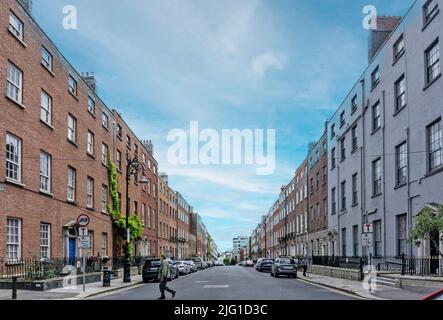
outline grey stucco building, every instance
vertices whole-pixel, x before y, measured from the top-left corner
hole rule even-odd
[[[426,206],[433,208],[443,202],[443,87],[439,54],[443,33],[443,17],[439,10],[443,5],[443,0],[416,0],[404,17],[378,17],[378,30],[372,30],[370,36],[369,65],[330,120],[328,126],[328,200],[329,254],[349,256],[371,255],[376,256],[397,256],[402,254],[424,256],[437,255],[437,249],[424,240],[419,248],[408,240],[410,231],[414,224],[414,217]],[[363,248],[361,237],[363,223],[371,223],[373,227],[373,241],[371,246]],[[374,48],[377,43],[382,46]]]

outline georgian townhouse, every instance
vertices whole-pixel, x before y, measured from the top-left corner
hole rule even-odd
[[[334,237],[332,245],[335,252],[346,256],[371,254],[375,256],[421,255],[427,256],[436,254],[438,248],[433,247],[429,241],[423,241],[418,248],[408,240],[410,232],[414,225],[414,217],[425,207],[435,208],[436,204],[442,204],[443,141],[441,119],[443,110],[441,104],[443,93],[439,52],[443,29],[440,8],[443,4],[436,0],[419,0],[414,3],[405,17],[378,17],[378,30],[373,30],[370,35],[369,64],[357,83],[329,122],[328,137],[328,150],[330,165],[328,180],[329,196],[329,228]],[[371,247],[363,247],[361,243],[362,223],[371,223],[373,227],[373,242]]]

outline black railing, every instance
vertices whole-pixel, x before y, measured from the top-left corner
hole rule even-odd
[[[361,269],[362,265],[363,265],[363,261],[361,257],[355,257],[333,256],[313,256],[312,255],[311,260],[312,265],[318,265],[334,267],[352,269]]]
[[[370,266],[378,272],[394,273],[404,275],[427,276],[443,276],[443,257],[410,257],[403,255],[401,256],[376,256],[354,257],[332,256],[313,256],[309,259],[312,265],[317,265],[353,269],[358,269],[362,270]]]
[[[4,259],[0,259],[0,279],[11,279],[15,277],[32,280],[40,280],[56,278],[82,272],[83,270],[83,257],[74,257],[42,259],[32,257],[19,260],[20,261],[12,261]],[[102,271],[104,266],[110,267],[115,270],[123,268],[125,257],[107,257],[104,259],[101,257],[91,257],[85,257],[85,273],[92,273]],[[141,267],[148,257],[140,256],[131,257],[131,267]]]

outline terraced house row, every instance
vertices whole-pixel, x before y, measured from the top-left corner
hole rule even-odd
[[[404,17],[378,16],[377,29],[370,31],[368,56],[369,64],[344,100],[326,124],[326,129],[319,141],[309,146],[309,152],[289,184],[282,187],[280,196],[271,209],[262,219],[252,234],[252,246],[255,256],[301,255],[372,256],[437,256],[443,247],[439,233],[433,235],[439,247],[432,241],[423,240],[418,248],[409,239],[410,232],[414,226],[414,219],[425,207],[435,211],[439,204],[443,204],[443,83],[441,78],[440,49],[443,36],[443,17],[439,10],[443,5],[442,0],[416,0]],[[373,224],[373,240],[371,246],[362,246],[362,228],[365,223]]]
[[[81,214],[87,214],[91,220],[88,226],[92,248],[87,255],[114,256],[123,254],[121,244],[117,243],[109,208],[112,203],[108,173],[110,161],[116,164],[120,213],[125,214],[127,193],[130,212],[139,216],[143,229],[143,234],[134,247],[134,255],[155,256],[162,254],[182,258],[196,254],[182,249],[189,246],[190,227],[189,222],[192,210],[180,194],[169,186],[167,175],[158,173],[158,164],[155,158],[152,143],[138,138],[117,110],[109,108],[97,95],[95,76],[89,73],[79,74],[39,26],[32,16],[30,0],[2,0],[0,4],[0,77],[4,89],[0,104],[0,158],[3,164],[0,168],[0,236],[0,258],[4,263],[18,262],[24,258],[33,256],[43,258],[73,258],[82,254],[78,246],[79,227],[76,218]],[[144,170],[139,176],[131,179],[126,193],[126,160],[136,158],[143,164]],[[141,174],[146,178],[141,181]],[[203,237],[208,238],[207,231]]]

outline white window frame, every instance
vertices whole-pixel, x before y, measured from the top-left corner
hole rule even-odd
[[[142,203],[142,207],[141,218],[142,226],[144,227],[146,224],[146,207],[145,203]]]
[[[88,176],[87,178],[86,195],[86,207],[89,208],[93,208],[94,202],[94,180],[93,178]]]
[[[105,111],[103,111],[102,116],[102,125],[103,127],[108,129],[109,127],[109,117]]]
[[[40,258],[43,259],[49,259],[51,256],[51,225],[47,223],[41,223],[40,226]],[[46,255],[45,256],[44,251],[46,251]]]
[[[402,34],[395,43],[393,47],[394,55],[394,61],[397,61],[400,57],[405,51],[405,46],[404,35]]]
[[[73,95],[77,97],[78,88],[78,84],[76,79],[73,76],[69,75],[68,80],[68,91]]]
[[[52,192],[51,191],[51,173],[52,165],[51,161],[52,159],[51,155],[43,151],[40,151],[40,191],[48,193]]]
[[[102,143],[101,157],[102,162],[104,165],[108,165],[108,159],[109,151],[109,147],[104,143]]]
[[[41,53],[42,55],[42,62],[41,60],[42,65],[50,71],[52,72],[53,68],[53,57],[51,53],[43,46],[42,47]]]
[[[102,256],[107,256],[108,248],[108,234],[106,233],[102,233],[101,242],[101,250]]]
[[[6,141],[6,175],[7,179],[20,183],[22,178],[22,143],[21,139],[14,135],[7,132]],[[8,147],[12,145],[15,150],[12,150]],[[12,176],[11,174],[12,171]]]
[[[7,261],[11,263],[18,262],[21,260],[22,240],[22,229],[21,231],[22,220],[18,218],[7,217],[6,244],[6,255]],[[17,224],[13,226],[10,225],[10,222],[14,222]],[[11,232],[13,228],[17,232],[11,233]],[[11,249],[15,249],[12,252]]]
[[[88,154],[93,156],[94,154],[94,144],[95,136],[93,132],[89,130],[88,129],[87,136],[87,152]]]
[[[7,97],[19,104],[22,104],[23,98],[23,71],[18,68],[15,64],[8,62],[7,83]]]
[[[95,103],[94,99],[92,99],[89,95],[88,98],[88,106],[87,106],[89,113],[90,113],[94,115],[95,115]]]
[[[68,140],[74,143],[76,143],[77,133],[76,134],[77,126],[77,120],[73,115],[69,114],[68,115]],[[72,127],[71,125],[72,123]]]
[[[24,40],[24,25],[23,23],[14,13],[10,12],[9,19],[9,26],[8,28],[11,33],[18,39],[23,42]]]
[[[433,82],[440,76],[441,72],[440,60],[439,53],[439,43],[438,39],[432,43],[425,52],[426,70],[426,83],[429,84]]]
[[[76,197],[76,169],[75,169],[72,167],[68,166],[67,173],[67,200],[71,202],[74,202]]]
[[[45,123],[51,126],[52,122],[52,97],[47,93],[43,90],[41,90],[41,102],[40,107],[41,105],[40,119]]]
[[[108,191],[108,187],[106,185],[102,185],[101,200],[101,212],[103,213],[107,213],[107,209]]]
[[[442,122],[443,121],[439,120],[429,125],[427,129],[428,151],[428,171],[431,172],[440,168],[443,167],[443,133]]]
[[[395,85],[395,107],[396,111],[400,111],[402,109],[407,106],[406,97],[406,78],[404,73],[403,75],[396,80]]]

